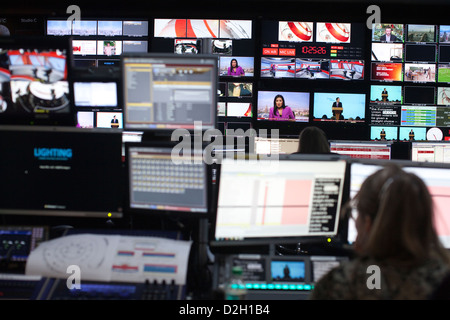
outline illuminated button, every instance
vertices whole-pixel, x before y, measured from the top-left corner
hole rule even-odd
[[[276,287],[272,284],[268,284],[267,287],[269,290],[272,290]]]
[[[283,288],[282,287],[280,284],[275,284],[275,289],[279,290]]]
[[[245,286],[245,288],[250,289],[254,288],[252,287],[254,286],[250,283],[247,283]]]
[[[302,284],[298,284],[300,285],[297,285],[297,290],[304,290],[304,286]]]
[[[260,288],[264,290],[268,288],[268,285],[266,284],[262,284],[261,283]]]
[[[253,289],[260,289],[260,285],[258,283],[254,283],[256,284],[253,284]]]
[[[287,284],[283,284],[282,287],[283,290],[288,290],[289,289],[289,285]]]
[[[289,286],[290,291],[291,290],[295,290],[296,289],[296,285],[292,284],[290,285]]]
[[[305,284],[304,287],[305,290],[311,290],[311,285]]]

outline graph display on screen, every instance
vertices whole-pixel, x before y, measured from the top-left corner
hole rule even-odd
[[[341,160],[331,161],[283,160],[275,162],[267,161],[250,161],[226,159],[221,165],[217,212],[214,237],[216,241],[225,241],[240,240],[247,241],[253,239],[268,241],[275,239],[292,239],[309,236],[333,236],[337,235],[340,207],[343,194],[343,187],[346,162]]]

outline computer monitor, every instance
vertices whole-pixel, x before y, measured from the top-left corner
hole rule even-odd
[[[345,195],[344,183],[346,171],[346,161],[328,156],[298,155],[279,155],[279,161],[224,159],[221,164],[215,222],[210,241],[211,248],[219,250],[227,247],[244,248],[248,246],[296,243],[308,240],[317,241],[338,238],[339,216],[342,202]]]
[[[112,129],[85,129],[73,127],[35,126],[0,126],[0,150],[4,150],[0,159],[0,173],[3,181],[0,185],[0,214],[9,215],[23,215],[92,218],[123,218],[122,175],[122,133]]]
[[[147,54],[123,54],[122,58],[124,125],[125,130],[167,131],[176,129],[199,130],[215,129],[216,128],[218,63],[217,56],[205,55],[182,55],[159,53],[149,53]]]
[[[192,148],[183,149],[182,144],[164,141],[143,141],[139,143],[125,142],[126,176],[127,184],[126,209],[130,214],[140,217],[172,217],[186,219],[208,218],[210,210],[211,182],[211,177],[208,164],[203,159],[203,148]]]
[[[392,142],[362,141],[330,141],[330,151],[353,158],[366,159],[383,159],[387,160],[391,159]]]
[[[448,200],[450,197],[450,167],[448,164],[436,163],[431,163],[404,161],[394,161],[399,164],[404,170],[415,174],[425,182],[431,195],[434,205],[435,215],[434,220],[435,226],[438,236],[445,248],[450,249],[450,215],[448,212]],[[368,161],[357,161],[350,163],[350,200],[356,195],[365,179],[370,175],[379,170],[388,162],[384,161]],[[353,243],[356,239],[357,234],[353,218],[348,221],[348,242]]]
[[[450,163],[450,141],[425,141],[423,142],[411,142],[411,160],[418,162],[425,162]]]
[[[75,126],[76,122],[76,117],[73,106],[73,93],[70,87],[72,58],[71,45],[70,40],[65,37],[58,38],[24,37],[0,37],[0,124],[53,125]]]
[[[254,153],[259,155],[260,154],[291,154],[297,152],[299,147],[299,138],[274,138],[258,137],[254,137]]]

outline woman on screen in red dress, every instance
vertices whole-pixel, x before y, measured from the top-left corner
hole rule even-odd
[[[360,189],[349,207],[357,213],[355,224],[357,235],[354,245],[355,256],[327,273],[316,283],[310,299],[371,300],[420,300],[436,298],[436,293],[450,272],[450,261],[449,254],[440,241],[434,223],[434,213],[433,200],[426,184],[417,175],[405,171],[397,165],[388,164],[368,177],[362,184]],[[447,299],[449,299],[447,287]]]
[[[295,116],[291,108],[290,107],[285,105],[285,101],[283,96],[279,94],[275,96],[274,101],[274,105],[269,111],[269,120],[295,120]]]

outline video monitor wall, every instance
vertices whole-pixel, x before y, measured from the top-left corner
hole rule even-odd
[[[261,78],[268,78],[323,79],[338,80],[364,80],[364,30],[358,24],[346,23],[320,22],[278,21],[262,21],[261,40],[262,48],[261,57]]]
[[[156,18],[154,22],[153,37],[150,51],[180,54],[210,54],[218,56],[218,74],[219,78],[218,89],[218,121],[225,129],[228,122],[243,123],[250,125],[253,117],[252,109],[254,104],[256,90],[255,85],[254,28],[252,20],[206,19],[162,19]]]
[[[72,42],[75,67],[120,67],[120,54],[131,52],[148,52],[149,26],[148,19],[108,19],[93,19],[73,20],[69,21],[62,19],[48,19],[46,22],[46,29],[45,34],[48,36],[72,36]]]
[[[427,133],[432,127],[434,131],[440,131],[439,140],[448,139],[450,135],[445,128],[449,126],[450,101],[447,100],[450,80],[446,78],[446,71],[449,66],[450,59],[448,55],[450,48],[447,34],[450,27],[445,25],[380,23],[374,24],[372,29],[371,56],[370,94],[368,124],[371,128],[371,139],[379,140],[388,139],[379,135],[379,126],[391,132],[391,138],[403,141],[415,141],[434,140],[438,137]]]

